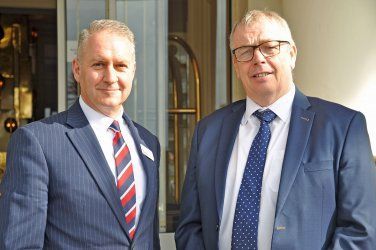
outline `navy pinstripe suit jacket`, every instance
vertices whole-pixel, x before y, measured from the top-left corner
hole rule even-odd
[[[159,249],[158,222],[157,204],[158,200],[158,172],[160,153],[160,147],[157,138],[140,125],[133,123],[126,115],[122,115],[129,127],[136,144],[147,178],[147,191],[133,242],[131,242],[127,233],[124,216],[112,174],[106,161],[98,141],[77,101],[70,109],[49,118],[29,124],[16,130],[12,136],[8,146],[6,173],[0,187],[0,249],[155,249]],[[144,155],[141,149],[141,143],[153,152],[154,160]]]

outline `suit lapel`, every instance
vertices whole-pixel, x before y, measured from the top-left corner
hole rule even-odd
[[[281,211],[290,191],[298,171],[309,137],[310,132],[314,118],[314,112],[307,110],[310,104],[307,98],[296,88],[296,91],[293,103],[290,124],[289,131],[282,168],[280,184],[276,210],[277,211],[276,216],[278,216]]]
[[[215,188],[216,194],[217,210],[219,218],[221,218],[222,214],[224,195],[226,179],[227,170],[233,147],[236,137],[238,133],[240,123],[245,111],[245,100],[242,104],[238,105],[232,107],[232,112],[224,118],[221,129],[220,133],[221,137],[219,141],[215,164]]]
[[[116,216],[124,231],[124,232],[128,234],[126,225],[120,201],[114,181],[114,177],[109,168],[107,162],[96,137],[80,106],[78,100],[68,111],[67,122],[73,129],[67,133],[67,135],[81,157],[92,176],[112,210]]]
[[[155,156],[153,160],[147,157],[146,157],[141,148],[141,144],[147,148],[148,148],[142,137],[137,129],[134,124],[128,116],[124,112],[123,117],[129,128],[136,145],[137,151],[142,163],[143,169],[145,171],[146,179],[146,183],[145,196],[138,223],[135,234],[135,240],[137,237],[139,232],[145,231],[147,229],[148,223],[144,223],[149,220],[147,217],[154,212],[158,190],[157,175],[158,175],[157,171],[156,160]]]

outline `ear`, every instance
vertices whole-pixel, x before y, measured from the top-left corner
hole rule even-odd
[[[236,60],[235,56],[232,56],[232,59],[234,70],[236,74],[237,79],[240,79],[239,71],[238,66],[239,66],[238,63],[240,63]]]
[[[75,79],[77,83],[79,83],[80,73],[80,66],[79,62],[77,58],[75,58],[72,63],[72,71]]]
[[[295,44],[294,43],[291,47],[290,51],[291,63],[291,69],[292,71],[295,67],[295,64],[297,56],[297,48]]]

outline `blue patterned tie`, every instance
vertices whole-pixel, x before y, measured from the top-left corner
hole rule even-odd
[[[255,138],[252,143],[247,160],[237,200],[233,225],[232,238],[231,245],[232,249],[253,249],[257,250],[257,240],[261,192],[264,167],[267,153],[267,150],[271,135],[269,123],[275,119],[276,115],[270,110],[268,109],[262,112],[257,111],[253,114],[260,120],[260,128]]]

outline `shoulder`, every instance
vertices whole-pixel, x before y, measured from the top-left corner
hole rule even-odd
[[[349,122],[355,118],[355,117],[359,117],[364,120],[364,115],[360,112],[352,109],[340,104],[315,97],[307,97],[309,101],[311,104],[310,110],[315,112],[316,116],[320,118],[325,119],[328,121],[337,122]]]
[[[313,97],[308,97],[309,102],[310,100],[311,105],[308,110],[314,112],[313,128],[317,129],[322,135],[325,133],[331,133],[322,137],[327,138],[330,136],[334,136],[336,138],[347,138],[351,132],[358,135],[363,134],[363,136],[368,136],[367,133],[362,132],[362,130],[367,131],[367,124],[365,116],[360,112],[344,106],[340,104],[324,100],[319,98]]]
[[[67,119],[67,115],[68,111],[64,111],[59,113],[43,119],[29,123],[30,124],[25,125],[25,128],[30,129],[35,129],[40,127],[52,129],[56,129],[59,128],[66,123]]]
[[[27,124],[20,127],[12,134],[11,138],[21,137],[21,138],[27,134],[37,138],[42,137],[46,138],[51,135],[52,135],[56,136],[59,132],[60,131],[65,131],[67,128],[66,124],[66,120],[67,112],[65,111],[55,115],[36,121]]]
[[[338,103],[333,102],[316,97],[313,97],[307,96],[308,99],[311,104],[313,109],[324,112],[324,111],[331,112],[335,111],[347,114],[350,114],[356,112],[356,111],[352,109]]]
[[[230,104],[215,111],[209,115],[205,117],[201,120],[199,122],[200,126],[204,125],[208,125],[215,124],[224,119],[230,114],[239,110],[242,109],[245,111],[245,107],[246,103],[244,99],[243,99]]]

